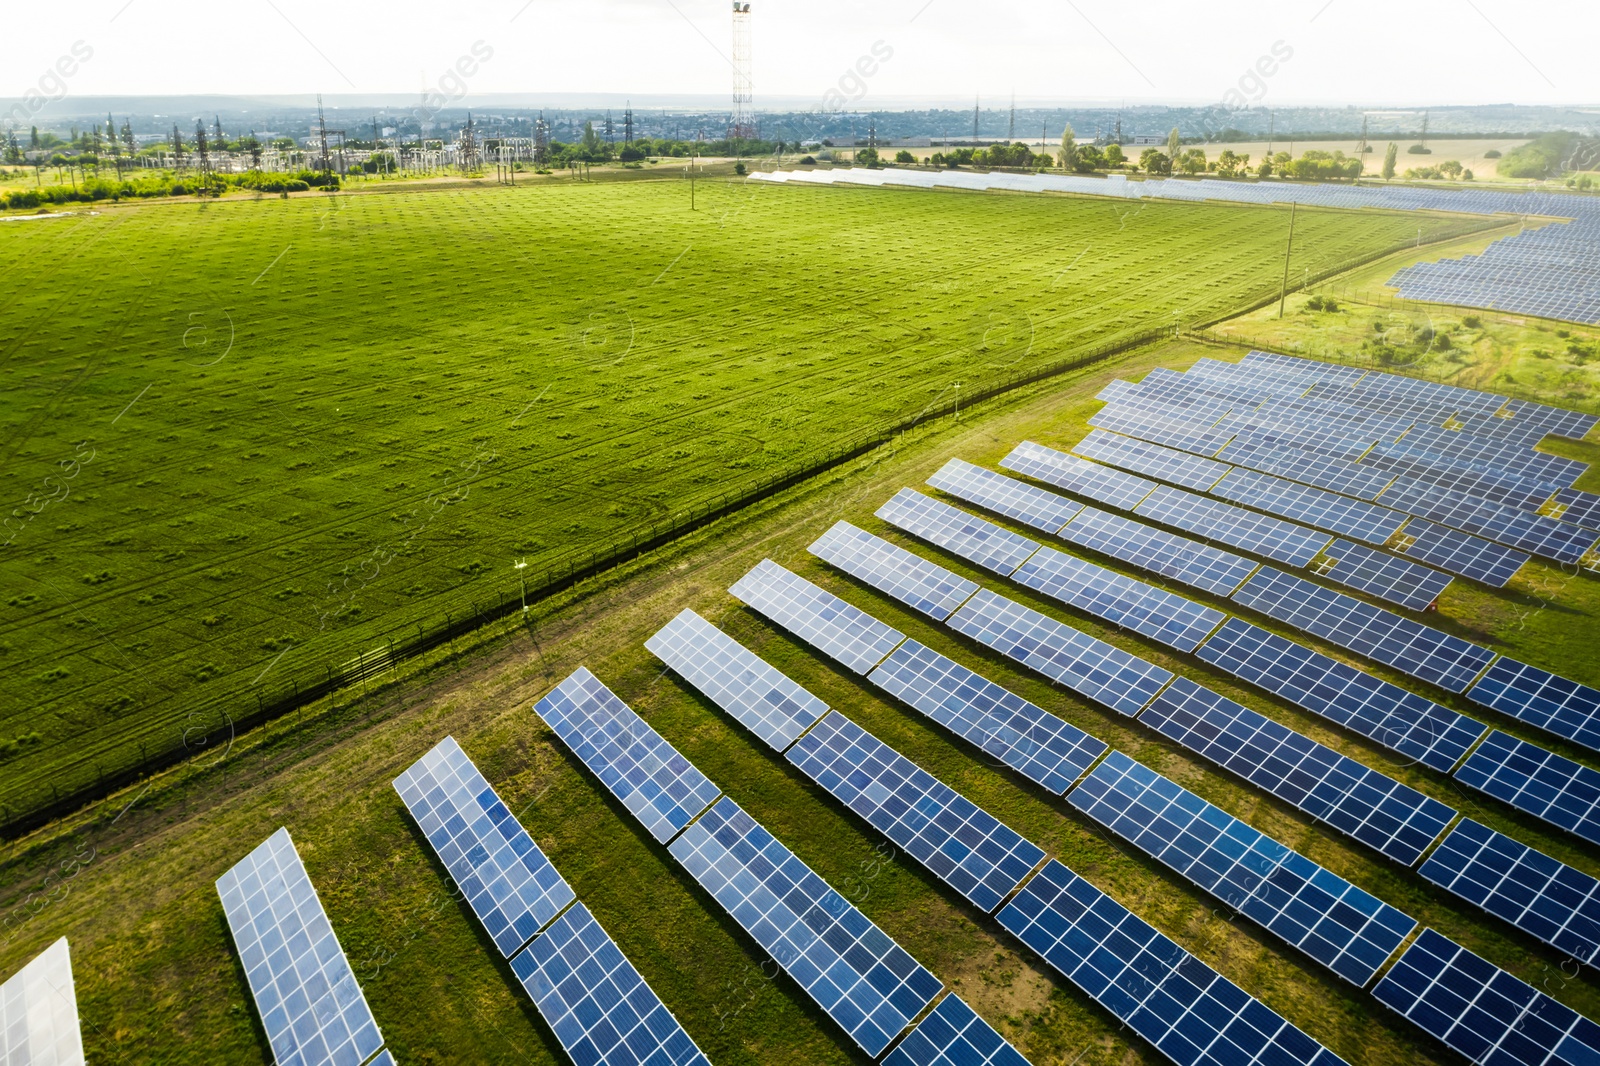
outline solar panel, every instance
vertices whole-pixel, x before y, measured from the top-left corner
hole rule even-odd
[[[1563,1066],[1600,1061],[1600,1028],[1580,1015],[1433,930],[1426,928],[1373,990],[1374,997],[1471,1061],[1489,1066]]]
[[[902,489],[877,511],[877,517],[937,546],[952,551],[986,568],[1002,574],[1010,574],[1039,548],[1039,544],[973,515],[910,489]]]
[[[1600,800],[1600,773],[1544,749],[1495,730],[1454,775],[1460,781],[1590,841],[1600,844],[1600,817],[1594,808]]]
[[[1102,742],[1065,721],[914,640],[907,640],[866,678],[998,760],[1055,793],[1064,793],[1108,747]]]
[[[947,622],[953,629],[1124,715],[1135,715],[1173,675],[1168,671],[987,590],[982,590]]]
[[[1229,504],[1200,497],[1182,490],[1160,486],[1134,510],[1135,515],[1158,522],[1289,565],[1305,566],[1331,542],[1330,536]]]
[[[865,674],[904,639],[904,635],[768,559],[761,562],[728,590],[733,596],[858,674]]]
[[[1231,439],[1231,433],[1212,431],[1210,422],[1204,413],[1195,418],[1167,417],[1154,413],[1142,404],[1111,403],[1087,420],[1090,426],[1205,456],[1216,455]]]
[[[824,718],[786,754],[789,761],[939,878],[984,911],[993,912],[1045,856],[1042,850],[839,713]]]
[[[1595,533],[1580,527],[1434,485],[1415,478],[1401,477],[1382,495],[1383,504],[1558,562],[1578,562],[1596,542]]]
[[[1424,561],[1445,570],[1495,588],[1503,587],[1530,557],[1526,554],[1473,535],[1444,527],[1420,518],[1412,518],[1402,532],[1397,547],[1404,555]]]
[[[934,1009],[884,1060],[884,1066],[1028,1066],[1027,1060],[971,1009],[958,995],[951,993],[942,999]]]
[[[10,1066],[82,1066],[85,1062],[68,941],[62,936],[0,985],[0,1062]]]
[[[1185,652],[1192,651],[1227,616],[1222,612],[1050,548],[1043,548],[1011,576],[1017,583],[1119,626]]]
[[[447,737],[392,782],[397,792],[502,955],[509,958],[574,898],[574,893],[452,737]]]
[[[282,827],[215,882],[224,912],[275,1061],[310,1066],[358,1066],[380,1049],[385,1042],[287,830]]]
[[[1026,441],[1019,445],[999,463],[1002,467],[1120,510],[1131,511],[1156,487],[1156,483]]]
[[[808,548],[812,554],[939,621],[943,621],[978,589],[978,585],[842,520]]]
[[[1223,595],[1231,594],[1259,565],[1254,561],[1146,524],[1092,508],[1085,508],[1081,514],[1056,534],[1062,539],[1205,591]]]
[[[1480,681],[1467,692],[1468,698],[1500,712],[1581,744],[1593,750],[1600,750],[1600,691],[1510,658],[1502,657],[1493,663]]]
[[[1463,692],[1495,657],[1490,650],[1270,567],[1264,567],[1233,595],[1234,601],[1349,650],[1451,691]]]
[[[1408,516],[1400,512],[1251,470],[1235,468],[1210,490],[1212,494],[1229,501],[1372,544],[1384,544],[1406,521]]]
[[[581,901],[570,908],[511,962],[511,968],[574,1063],[595,1066],[709,1066],[709,1061]]]
[[[1420,875],[1585,964],[1594,965],[1600,952],[1600,881],[1468,818],[1459,823],[1419,869]]]
[[[674,857],[868,1055],[877,1056],[933,1001],[942,984],[863,914],[843,898],[729,798],[724,797],[669,846]]]
[[[926,484],[1047,533],[1053,533],[1083,510],[1083,506],[1053,493],[957,459],[952,459],[928,480]]]
[[[1281,938],[1356,986],[1363,988],[1416,927],[1417,921],[1123,754],[1114,750],[1069,797],[1074,806]]]
[[[1343,1061],[1055,859],[1050,861],[998,915],[998,922],[1054,968],[1180,1066],[1263,1066],[1292,1063],[1301,1066],[1333,1066]]]
[[[1179,677],[1139,716],[1142,723],[1310,815],[1408,867],[1414,864],[1457,814],[1453,809],[1183,677]]]
[[[709,805],[719,794],[718,788],[586,668],[582,666],[532,708],[628,811],[634,814],[657,841],[665,843]]]
[[[1206,492],[1232,469],[1228,465],[1159,445],[1099,430],[1094,430],[1072,449],[1080,456],[1195,491]]]
[[[1393,479],[1392,475],[1326,456],[1258,430],[1233,442],[1217,456],[1224,461],[1363,500],[1372,501],[1380,495]]]
[[[1420,611],[1432,605],[1453,580],[1449,575],[1343,539],[1336,539],[1311,566],[1312,572],[1336,583],[1365,592],[1396,605]]]
[[[385,1049],[370,1061],[366,1066],[396,1066],[396,1061],[390,1051]]]
[[[1600,495],[1569,488],[1565,488],[1555,493],[1553,501],[1561,510],[1557,517],[1562,520],[1592,529],[1600,528]]]

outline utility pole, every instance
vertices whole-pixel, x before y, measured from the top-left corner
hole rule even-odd
[[[1007,143],[1014,143],[1016,132],[1016,115],[1015,94],[1013,90],[1011,101],[1008,139]]]
[[[1275,128],[1275,110],[1269,112],[1269,133],[1267,147],[1267,157],[1270,162],[1272,156]]]
[[[1289,273],[1290,258],[1292,251],[1292,244],[1297,208],[1297,202],[1291,202],[1291,217],[1285,255],[1282,286],[1280,297],[1280,306],[1279,319],[1283,319],[1286,303],[1287,280]]]
[[[975,97],[975,105],[973,115],[973,132],[972,137],[974,146],[977,145],[979,138],[979,122],[981,97]]]
[[[625,145],[632,145],[634,137],[634,123],[633,114],[631,108],[631,101],[629,101],[625,113],[624,121],[625,141]]]

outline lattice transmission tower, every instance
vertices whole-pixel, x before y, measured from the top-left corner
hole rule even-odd
[[[733,0],[733,109],[729,130],[729,140],[749,140],[756,138],[753,89],[753,50],[751,30],[751,4],[740,0]]]

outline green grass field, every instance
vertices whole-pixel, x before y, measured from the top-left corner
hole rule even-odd
[[[530,705],[580,664],[589,666],[722,787],[1011,1039],[1035,1066],[1152,1066],[1165,1060],[904,855],[885,859],[880,837],[644,652],[642,641],[684,607],[692,607],[881,738],[1051,852],[1356,1066],[1442,1066],[1460,1061],[1399,1018],[1032,785],[832,664],[739,605],[724,589],[759,560],[769,556],[1115,746],[1590,1016],[1600,1015],[1600,983],[1550,950],[1123,718],[1064,691],[810,558],[805,546],[843,517],[985,585],[1206,684],[1591,874],[1600,873],[1597,850],[1308,714],[1236,684],[1202,664],[1048,601],[892,531],[872,514],[899,486],[917,486],[952,455],[991,467],[1023,437],[1064,448],[1080,438],[1106,381],[1237,353],[1187,342],[1143,349],[923,427],[903,440],[537,607],[532,624],[491,626],[471,653],[441,657],[384,688],[258,732],[6,851],[0,972],[9,972],[60,934],[71,938],[90,1060],[102,1064],[266,1063],[265,1046],[211,881],[281,824],[289,827],[385,1034],[402,1062],[556,1064],[566,1060],[467,909],[449,898],[446,880],[388,782],[443,736],[453,734],[715,1063],[867,1063],[787,978],[763,978],[760,952],[529,711]],[[1600,582],[1533,565],[1500,593],[1454,586],[1432,621],[1593,684],[1600,679],[1590,628],[1600,616]],[[1429,695],[1578,759],[1582,752],[1450,696]]]
[[[0,228],[0,419],[7,518],[0,557],[0,660],[12,681],[0,705],[0,815],[8,819],[176,747],[199,753],[225,731],[219,723],[401,636],[515,591],[514,560],[532,572],[761,478],[850,434],[1002,375],[1154,325],[1201,322],[1277,290],[1288,216],[1278,209],[902,191],[828,190],[702,182],[693,214],[682,182],[635,181],[269,199],[127,205]],[[1375,253],[1416,236],[1412,217],[1308,211],[1296,226],[1292,276]],[[1461,223],[1427,219],[1426,233]]]

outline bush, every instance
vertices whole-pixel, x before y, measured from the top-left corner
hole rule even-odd
[[[915,156],[909,151],[903,149],[898,151],[895,157],[896,164],[915,164],[917,161]]]
[[[734,169],[735,174],[742,176],[747,173],[746,165],[742,162],[736,162]]]
[[[1502,157],[1502,153],[1496,149],[1491,149],[1484,153],[1484,158],[1491,159],[1498,159]]]
[[[1480,317],[1473,315],[1468,315],[1463,318],[1463,325],[1470,329],[1478,329],[1482,327],[1482,321]]]
[[[1513,150],[1502,158],[1497,165],[1497,172],[1500,177],[1543,179],[1550,177],[1558,172],[1570,146],[1577,135],[1570,133],[1560,132],[1546,135]]]
[[[798,165],[802,165],[811,166],[816,164],[816,160],[812,155],[807,155],[798,160]]]
[[[1408,154],[1421,155],[1432,154],[1432,150],[1421,144],[1415,144],[1407,148]]]
[[[618,157],[621,162],[626,163],[636,163],[641,161],[647,156],[644,150],[635,145],[626,145],[620,152]]]

